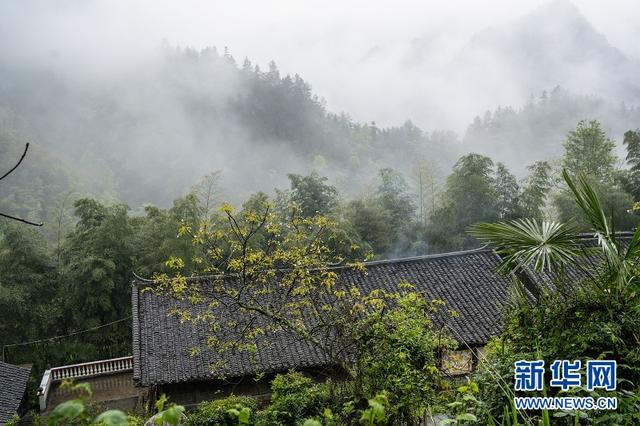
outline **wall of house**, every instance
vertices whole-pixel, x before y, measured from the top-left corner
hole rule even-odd
[[[182,405],[188,408],[192,408],[205,401],[223,398],[231,394],[256,397],[261,400],[267,401],[270,393],[269,388],[269,384],[273,377],[263,379],[256,381],[251,377],[246,377],[224,380],[217,380],[169,384],[158,386],[156,391],[157,395],[166,394],[170,402]]]
[[[266,374],[258,380],[251,376],[232,378],[189,382],[158,385],[153,388],[150,394],[151,404],[153,399],[164,393],[169,397],[169,401],[190,408],[195,408],[200,402],[223,398],[231,394],[256,397],[261,403],[267,403],[270,397],[270,384],[276,374]],[[471,373],[477,366],[479,358],[483,356],[483,346],[452,351],[443,355],[441,366],[443,373],[451,377],[463,376]],[[320,382],[328,377],[340,376],[329,369],[319,370],[307,369],[302,372]]]

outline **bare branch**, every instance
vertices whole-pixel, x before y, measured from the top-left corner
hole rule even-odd
[[[30,143],[26,143],[24,151],[18,162],[13,166],[10,170],[0,177],[0,181],[6,177],[12,173],[21,163],[24,159],[26,155],[29,148]]]
[[[16,170],[25,158],[29,148],[30,144],[27,142],[24,150],[20,158],[16,164],[8,171],[1,176],[0,177],[0,181],[9,176],[12,172]],[[33,222],[17,217],[6,214],[0,212],[0,217],[4,217],[13,220],[21,222],[29,225],[38,226],[43,226],[43,223],[39,223]]]
[[[20,218],[5,214],[0,212],[0,217],[3,217],[17,221],[27,224],[35,226],[43,226],[43,223],[40,222],[40,223],[33,222]]]

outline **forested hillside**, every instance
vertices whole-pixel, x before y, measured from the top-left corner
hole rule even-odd
[[[479,152],[507,165],[520,180],[527,176],[527,164],[521,161],[523,151],[531,164],[535,161],[553,161],[562,154],[562,140],[580,119],[600,119],[605,131],[617,140],[616,153],[624,155],[621,143],[622,134],[640,121],[640,110],[593,96],[576,95],[559,88],[532,98],[521,107],[501,107],[473,120],[461,141],[453,130],[424,131],[409,121],[397,127],[379,128],[373,123],[356,123],[345,114],[331,113],[300,76],[281,76],[273,62],[266,72],[246,60],[239,66],[230,54],[210,49],[199,51],[164,47],[144,79],[129,72],[100,77],[101,83],[67,75],[61,70],[5,67],[0,72],[6,84],[0,86],[3,151],[0,161],[7,168],[25,140],[32,141],[32,157],[0,190],[4,203],[25,217],[46,222],[45,233],[50,240],[60,233],[53,226],[69,225],[71,200],[88,195],[106,201],[122,201],[139,212],[146,202],[167,207],[175,197],[185,193],[193,183],[212,171],[219,171],[224,198],[238,203],[257,190],[272,193],[274,187],[286,185],[288,173],[308,174],[311,170],[325,177],[347,198],[374,193],[378,171],[388,167],[398,172],[406,182],[407,190],[415,195],[418,214],[426,218],[428,205],[433,206],[447,174],[461,152]]]
[[[9,128],[55,154],[82,183],[80,191],[139,205],[146,202],[167,205],[198,179],[212,170],[221,170],[226,186],[234,189],[226,195],[237,202],[254,190],[271,190],[274,185],[286,182],[286,173],[313,170],[328,176],[348,193],[358,192],[383,166],[407,170],[420,160],[435,159],[444,172],[454,162],[459,149],[456,136],[450,132],[425,132],[410,123],[380,130],[374,123],[355,123],[346,115],[329,112],[308,83],[299,76],[281,75],[273,61],[265,71],[245,60],[240,66],[229,53],[220,53],[214,48],[198,51],[165,46],[144,69],[101,76],[99,81],[87,81],[85,76],[70,75],[54,67],[43,69],[2,68],[0,76],[6,83],[0,87],[0,102],[7,112],[3,121]]]
[[[580,95],[557,87],[549,92],[545,91],[537,96],[533,96],[521,107],[506,106],[497,108],[493,111],[487,111],[481,116],[477,116],[468,127],[463,138],[464,149],[486,153],[497,160],[513,166],[515,172],[519,174],[524,173],[524,165],[520,160],[524,152],[532,158],[551,160],[562,154],[562,140],[578,121],[585,119],[596,119],[601,122],[605,131],[619,142],[628,128],[635,128],[640,121],[640,108],[609,100],[593,95]],[[622,145],[618,143],[616,152],[623,155]]]

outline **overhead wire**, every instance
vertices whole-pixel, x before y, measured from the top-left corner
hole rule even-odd
[[[129,320],[133,317],[130,314],[130,316],[113,321],[97,326],[85,329],[72,332],[67,334],[54,336],[46,338],[29,341],[3,345],[2,350],[2,359],[5,363],[5,349],[12,347],[25,346],[35,344],[48,342],[70,337],[82,334],[104,328]]]

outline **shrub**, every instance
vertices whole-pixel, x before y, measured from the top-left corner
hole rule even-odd
[[[17,426],[21,420],[19,416],[14,414],[8,421],[5,425],[6,426]]]
[[[320,384],[316,384],[309,378],[298,372],[291,371],[283,375],[278,375],[273,381],[271,387],[272,393],[271,402],[267,409],[259,413],[257,424],[262,425],[295,425],[303,419],[318,416],[322,411],[324,403],[327,399],[326,394],[326,386]]]
[[[236,416],[229,412],[231,410],[236,410],[240,411],[247,407],[253,414],[257,407],[257,402],[256,398],[231,395],[226,398],[201,403],[196,411],[188,415],[185,426],[232,425],[237,425],[238,421]]]

